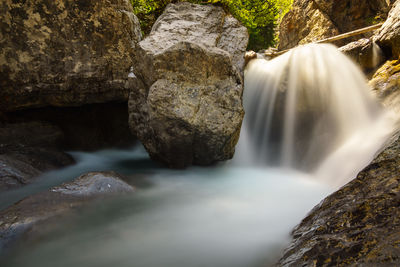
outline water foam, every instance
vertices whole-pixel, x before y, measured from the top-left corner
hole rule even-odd
[[[250,62],[245,74],[244,106],[246,111],[242,135],[238,148],[237,162],[260,165],[273,165],[286,168],[297,169],[315,174],[336,184],[340,184],[354,177],[357,171],[367,164],[389,136],[393,129],[393,120],[391,115],[381,107],[374,98],[362,72],[350,59],[339,51],[335,46],[327,44],[313,44],[298,47],[281,56],[269,61],[257,59]]]

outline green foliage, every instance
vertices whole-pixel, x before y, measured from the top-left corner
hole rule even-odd
[[[199,4],[212,4],[221,6],[241,22],[249,31],[250,37],[248,49],[257,50],[269,47],[275,44],[275,31],[277,24],[289,9],[293,1],[294,0],[252,0],[248,1],[238,0],[186,0],[189,2]],[[144,34],[148,34],[151,30],[151,28],[155,21],[162,13],[167,4],[174,2],[180,2],[183,0],[131,0],[135,14],[137,15],[141,23],[141,27]]]

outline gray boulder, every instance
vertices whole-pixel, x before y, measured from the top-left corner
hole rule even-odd
[[[171,167],[181,168],[193,164],[206,165],[231,158],[238,139],[243,116],[242,99],[243,83],[239,68],[243,69],[244,62],[243,57],[248,38],[246,29],[231,17],[226,15],[221,8],[213,6],[203,6],[186,3],[169,4],[162,16],[156,22],[149,36],[137,45],[135,73],[143,80],[143,84],[139,90],[132,90],[129,99],[129,123],[132,131],[144,145],[152,158],[166,163]],[[236,58],[241,58],[241,61],[231,61]]]

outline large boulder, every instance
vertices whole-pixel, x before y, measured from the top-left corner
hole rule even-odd
[[[278,266],[399,266],[400,262],[400,211],[399,207],[400,201],[399,197],[400,193],[400,139],[397,139],[393,144],[389,146],[351,182],[325,199],[311,211],[309,215],[292,232],[293,240],[279,262]]]
[[[279,49],[287,49],[299,45],[331,37],[338,34],[347,32],[368,26],[376,19],[384,19],[389,11],[390,5],[393,0],[389,1],[383,0],[348,0],[340,1],[318,0],[295,0],[290,11],[283,17],[279,30]],[[336,45],[343,45],[343,42],[337,42]]]
[[[134,50],[134,44],[140,40],[141,36],[139,22],[132,12],[132,7],[129,0],[91,0],[83,1],[67,0],[55,1],[49,0],[15,1],[7,0],[0,2],[0,66],[0,110],[6,111],[43,106],[74,106],[89,103],[100,103],[110,101],[127,101],[129,92],[132,86],[132,79],[130,73],[131,67],[135,64],[131,56]]]
[[[244,66],[243,56],[248,39],[247,30],[219,7],[196,5],[188,3],[169,4],[164,13],[156,22],[149,36],[137,45],[135,73],[143,82],[140,90],[133,90],[130,95],[129,104],[130,126],[133,132],[144,145],[152,158],[166,163],[171,167],[183,167],[193,164],[207,165],[217,161],[229,159],[233,156],[235,144],[238,140],[243,115],[242,100],[243,83],[240,71]]]
[[[400,1],[397,0],[390,11],[388,18],[380,29],[378,33],[373,39],[391,56],[395,59],[398,59],[400,56]]]

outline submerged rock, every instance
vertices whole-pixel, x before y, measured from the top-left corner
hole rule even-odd
[[[6,209],[0,212],[0,252],[4,252],[5,250],[10,248],[18,241],[22,239],[31,239],[36,237],[50,228],[57,224],[60,219],[70,215],[78,208],[100,197],[104,197],[112,195],[130,193],[134,192],[134,188],[121,180],[122,176],[114,172],[93,172],[82,175],[73,181],[51,189],[49,191],[30,196],[20,201]]]
[[[399,207],[400,203],[400,137],[377,156],[374,161],[358,174],[357,178],[325,199],[311,211],[309,215],[292,232],[293,240],[277,265],[282,266],[398,266],[400,262],[400,211]]]
[[[243,116],[242,99],[243,83],[238,67],[243,68],[244,61],[243,57],[248,38],[246,29],[231,17],[226,15],[221,7],[196,5],[187,3],[169,4],[163,15],[157,20],[149,36],[138,44],[136,72],[143,81],[142,89],[131,91],[129,102],[129,120],[132,131],[144,145],[152,158],[166,163],[171,167],[183,167],[193,164],[204,165],[231,158],[238,139]]]
[[[364,0],[354,1],[350,0],[340,1],[316,0],[295,0],[290,11],[283,18],[279,28],[279,37],[280,41],[279,46],[280,50],[291,48],[298,45],[316,41],[371,25],[375,19],[384,19],[390,7],[392,1],[382,0]],[[344,45],[344,42],[339,41],[336,45]]]
[[[25,123],[16,123],[0,125],[0,191],[15,188],[32,182],[34,178],[38,177],[42,172],[62,167],[74,163],[71,157],[60,150],[59,146],[63,137],[63,134],[60,129],[50,124],[42,122],[27,122]]]
[[[86,197],[122,193],[129,193],[134,191],[133,187],[132,187],[122,180],[121,176],[115,172],[109,171],[111,172],[92,172],[84,174],[77,178],[73,181],[51,189],[52,192],[59,192],[59,193],[77,196],[82,196]]]
[[[90,0],[84,1],[64,0],[60,1],[46,0],[36,0],[34,1],[0,1],[0,8],[0,73],[0,110],[6,111],[43,106],[75,106],[90,103],[101,103],[111,101],[127,101],[129,90],[133,87],[130,75],[132,65],[136,64],[131,57],[134,51],[134,44],[140,40],[141,36],[138,19],[133,15],[131,2],[127,0]]]

